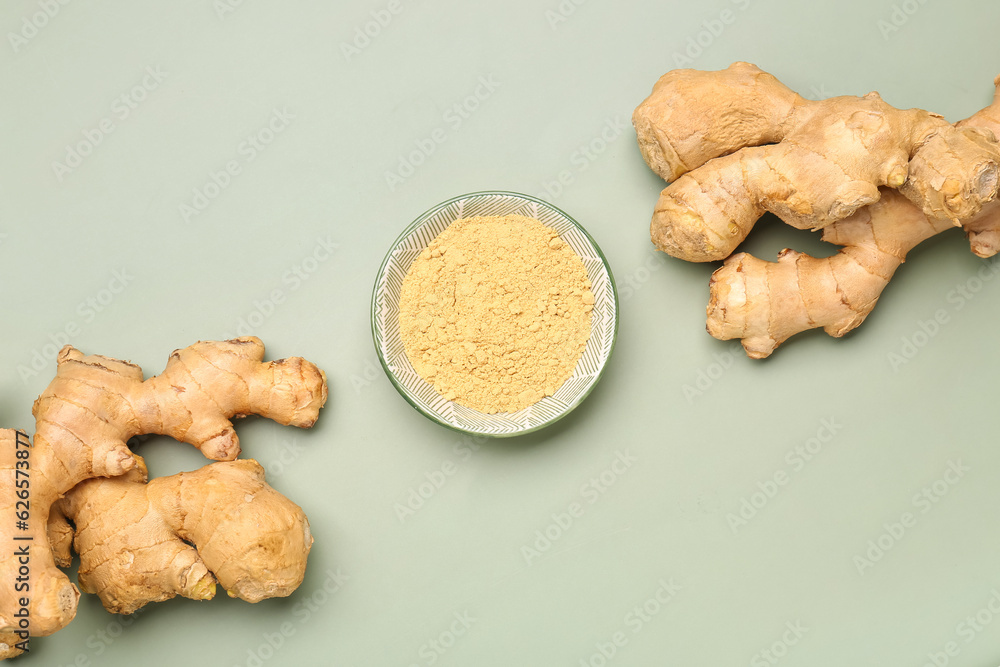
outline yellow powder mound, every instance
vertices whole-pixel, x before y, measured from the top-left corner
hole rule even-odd
[[[485,413],[516,412],[554,393],[571,376],[590,336],[594,298],[583,262],[554,230],[531,218],[513,215],[477,217],[457,220],[446,229],[414,260],[402,285],[399,322],[404,349],[415,370],[447,399]]]

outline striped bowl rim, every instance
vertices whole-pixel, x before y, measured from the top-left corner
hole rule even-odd
[[[419,216],[400,234],[383,260],[374,286],[371,310],[373,339],[380,363],[395,388],[415,409],[437,423],[457,431],[490,437],[508,437],[530,433],[553,423],[568,414],[588,396],[600,378],[614,348],[618,324],[618,297],[613,275],[604,255],[595,241],[574,219],[552,204],[528,195],[502,191],[484,191],[458,196],[436,205]],[[398,321],[400,288],[412,262],[431,241],[455,220],[467,217],[512,214],[535,218],[558,232],[582,260],[592,284],[595,299],[590,340],[572,375],[553,395],[515,413],[486,414],[444,399],[433,387],[416,373],[406,356],[399,333]]]

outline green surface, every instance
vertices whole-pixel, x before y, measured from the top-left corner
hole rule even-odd
[[[68,629],[35,643],[24,664],[354,665],[941,665],[992,667],[1000,663],[1000,589],[996,423],[1000,279],[974,283],[982,266],[959,232],[945,234],[914,251],[863,328],[842,340],[805,334],[760,363],[703,332],[710,266],[686,264],[652,252],[646,227],[661,183],[640,158],[628,118],[659,76],[691,48],[691,66],[710,70],[748,59],[810,97],[878,91],[894,106],[931,108],[956,121],[988,103],[1000,64],[1000,5],[994,2],[892,1],[819,3],[766,0],[685,3],[591,2],[417,3],[111,2],[6,1],[0,11],[0,233],[0,281],[6,322],[0,354],[0,424],[32,430],[31,403],[54,373],[54,349],[66,340],[85,351],[130,359],[154,375],[175,347],[250,331],[265,340],[270,358],[303,355],[327,370],[332,396],[314,431],[301,431],[258,420],[239,425],[245,451],[268,467],[270,482],[306,509],[316,537],[306,581],[294,597],[251,605],[223,598],[205,604],[179,599],[146,610],[125,629],[88,596]],[[580,408],[552,428],[511,441],[477,443],[429,422],[399,397],[378,366],[369,331],[369,301],[375,273],[391,241],[421,211],[452,196],[486,188],[544,195],[586,227],[607,254],[623,298],[617,348],[601,384]],[[138,446],[157,476],[204,464],[194,449],[158,437]],[[752,235],[749,248],[768,257],[787,244],[810,251],[819,241],[775,223]],[[52,168],[89,135],[97,145],[70,171]],[[861,573],[856,559],[881,539],[890,549]],[[891,355],[915,339],[925,343],[908,363],[893,367]],[[745,500],[762,505],[744,526],[731,527]],[[427,498],[412,516],[398,512],[422,486]],[[940,310],[947,319],[930,338],[918,332]],[[794,452],[812,439],[823,447],[810,460]],[[412,175],[400,164],[420,149]]]

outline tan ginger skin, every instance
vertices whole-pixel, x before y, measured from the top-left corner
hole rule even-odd
[[[20,601],[25,595],[14,588],[20,566],[14,545],[30,544],[29,632],[31,637],[46,636],[64,627],[74,617],[80,592],[55,565],[45,529],[51,506],[86,478],[121,476],[136,467],[137,461],[126,446],[129,439],[140,434],[163,434],[193,445],[212,460],[233,460],[239,453],[239,442],[230,420],[255,413],[286,425],[312,427],[327,396],[325,375],[312,363],[296,357],[263,363],[264,348],[259,338],[249,337],[223,342],[200,342],[172,353],[163,374],[144,380],[139,366],[98,355],[86,356],[68,345],[59,353],[57,375],[34,404],[36,431],[30,454],[30,516],[28,530],[15,530],[15,431],[0,429],[0,514],[6,522],[1,532],[5,542],[0,559],[0,641],[0,659],[18,654]],[[30,538],[15,542],[12,537]]]
[[[304,511],[264,482],[264,469],[253,459],[212,463],[197,470],[148,481],[144,462],[137,455],[138,466],[117,478],[84,480],[53,506],[47,529],[58,566],[67,568],[72,561],[70,542],[80,556],[79,584],[83,592],[96,593],[109,612],[129,615],[147,603],[161,601],[180,595],[193,599],[212,599],[216,589],[216,579],[230,595],[251,602],[290,595],[303,581],[308,554],[313,541]]]
[[[689,261],[727,260],[712,276],[707,328],[718,339],[741,339],[749,357],[764,358],[794,333],[820,327],[833,336],[842,336],[863,322],[906,254],[923,240],[956,225],[966,230],[974,254],[987,258],[1000,250],[1000,145],[1000,76],[993,105],[952,126],[938,116],[922,110],[898,110],[884,103],[877,94],[807,101],[752,64],[737,63],[719,72],[676,70],[664,75],[632,116],[642,153],[651,168],[671,183],[661,193],[651,224],[651,239],[660,250]],[[729,256],[764,212],[769,210],[796,228],[823,230],[823,240],[843,247],[835,256],[819,259],[788,249],[779,254],[778,262],[767,262],[743,253]]]

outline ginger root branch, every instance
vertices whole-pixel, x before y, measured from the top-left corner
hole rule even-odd
[[[662,191],[651,222],[651,238],[658,248],[685,261],[726,261],[712,276],[706,328],[717,339],[741,338],[749,357],[764,358],[793,334],[820,327],[833,336],[842,336],[863,322],[907,253],[924,239],[957,225],[966,230],[973,253],[986,258],[1000,251],[1000,76],[993,104],[964,121],[951,126],[941,116],[917,109],[899,110],[888,105],[875,93],[816,101],[805,100],[751,64],[737,63],[720,72],[672,71],[663,76],[633,115],[641,151],[651,168],[671,183]],[[742,253],[730,256],[767,210],[799,229],[823,230],[823,239],[843,247],[835,256],[819,259],[787,249],[772,263]]]
[[[46,636],[68,624],[75,614],[79,592],[55,564],[47,538],[47,521],[53,504],[81,482],[94,477],[116,477],[136,468],[136,460],[127,447],[128,439],[141,434],[163,434],[194,445],[212,460],[231,460],[239,454],[239,443],[230,420],[255,413],[283,424],[310,427],[327,397],[326,377],[315,365],[297,357],[263,363],[264,348],[259,338],[249,337],[223,342],[201,342],[172,353],[163,374],[144,381],[141,369],[130,363],[96,355],[86,356],[68,345],[58,355],[57,375],[32,406],[36,422],[34,445],[30,449],[31,515],[21,536],[31,543],[30,637]],[[13,430],[0,430],[0,482],[0,507],[13,517],[18,466],[14,445],[19,437]],[[17,613],[20,594],[11,586],[0,587],[0,659],[20,653]],[[18,575],[18,558],[13,545],[0,556],[0,578],[13,583]],[[65,526],[57,542],[63,551],[66,539]],[[129,512],[135,508],[122,507],[119,512]]]
[[[96,593],[109,611],[126,615],[147,604],[179,596],[202,600],[214,597],[217,580],[230,595],[252,602],[291,594],[303,580],[308,553],[313,541],[303,510],[265,483],[263,468],[251,458],[236,461],[212,463],[196,471],[146,481],[145,464],[118,478],[85,480],[54,506],[49,525],[49,538],[60,545],[64,558],[69,556],[64,536],[68,518],[76,527],[74,546],[80,557],[79,583],[84,592]]]

